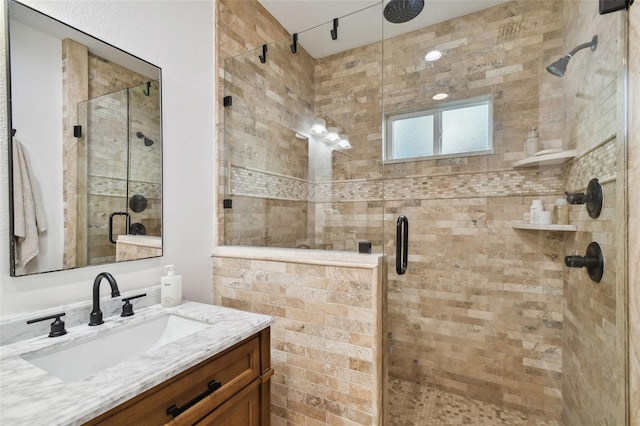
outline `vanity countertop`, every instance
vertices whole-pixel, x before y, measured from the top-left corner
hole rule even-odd
[[[105,319],[105,323],[96,327],[81,325],[68,328],[68,334],[60,337],[50,338],[46,335],[0,346],[0,422],[3,426],[24,425],[34,426],[39,425],[78,425],[90,420],[264,329],[272,324],[272,317],[217,306],[193,302],[185,302],[177,307],[167,308],[156,305],[138,310],[133,317],[113,316]],[[22,358],[26,354],[32,355],[76,340],[97,336],[111,329],[116,329],[126,323],[151,318],[168,313],[211,323],[210,327],[117,364],[83,380],[67,382],[51,375]]]

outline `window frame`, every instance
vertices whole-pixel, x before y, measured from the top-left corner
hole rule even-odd
[[[493,95],[486,95],[477,97],[453,101],[430,106],[427,108],[399,113],[391,113],[386,115],[385,120],[385,142],[383,147],[384,163],[398,163],[416,161],[463,157],[485,155],[489,155],[494,153],[493,122]],[[481,105],[488,105],[488,148],[476,151],[469,151],[447,154],[441,154],[442,150],[442,122],[441,118],[442,112],[470,107],[478,106]],[[398,158],[392,158],[393,148],[393,123],[398,120],[420,117],[425,117],[428,116],[434,116],[433,155]]]

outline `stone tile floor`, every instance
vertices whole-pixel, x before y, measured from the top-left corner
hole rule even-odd
[[[562,426],[562,422],[554,421],[546,421],[539,418],[530,418],[527,414],[511,409],[507,409],[491,404],[467,398],[438,389],[417,384],[393,378],[389,378],[389,426],[456,426],[460,425],[481,426],[514,426],[518,425],[527,426]]]

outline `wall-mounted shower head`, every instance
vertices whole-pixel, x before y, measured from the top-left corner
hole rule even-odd
[[[386,20],[392,23],[405,23],[415,18],[420,14],[424,7],[424,0],[392,0],[385,6],[383,14]]]
[[[154,141],[146,137],[142,132],[138,131],[136,134],[137,137],[144,140],[144,145],[148,147],[153,145]]]
[[[592,37],[591,41],[580,45],[575,48],[563,57],[546,67],[546,70],[550,73],[558,77],[563,77],[565,73],[570,59],[574,55],[580,50],[586,48],[591,48],[592,52],[596,50],[598,41],[598,35]]]

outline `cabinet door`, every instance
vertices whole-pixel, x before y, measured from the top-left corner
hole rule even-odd
[[[245,341],[159,385],[89,422],[85,425],[118,426],[126,425],[147,426],[156,426],[168,423],[183,425],[192,425],[252,382],[260,376],[260,340],[256,336]],[[203,398],[175,418],[166,413],[169,406],[184,407],[199,396],[208,388],[208,384],[214,380],[221,383],[221,387]]]
[[[258,379],[228,400],[207,416],[197,423],[198,426],[214,425],[217,426],[260,426],[260,379]]]

